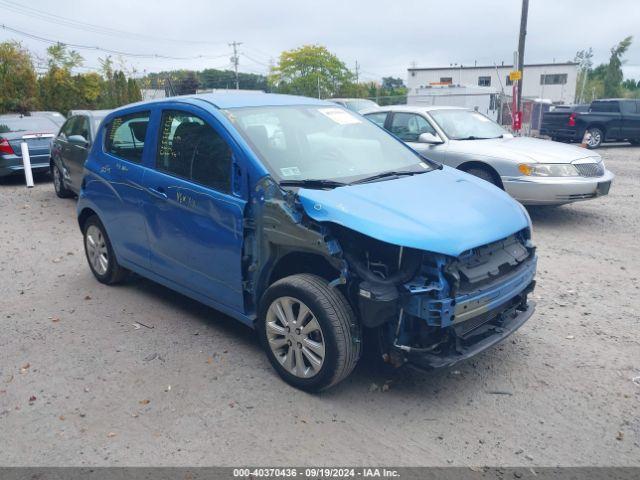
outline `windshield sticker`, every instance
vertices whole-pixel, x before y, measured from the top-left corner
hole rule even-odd
[[[357,124],[362,123],[361,120],[354,115],[347,111],[339,108],[323,108],[318,111],[336,123],[342,125]]]
[[[286,167],[280,169],[282,176],[284,177],[299,176],[301,173],[298,167]]]

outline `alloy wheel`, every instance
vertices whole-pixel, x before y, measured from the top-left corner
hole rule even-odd
[[[325,342],[321,327],[313,312],[301,301],[292,297],[279,297],[274,300],[269,307],[266,317],[266,333],[269,346],[273,354],[283,367],[291,374],[300,378],[310,378],[319,373],[324,363],[325,357]]]
[[[588,144],[590,147],[594,147],[598,146],[601,142],[601,134],[599,130],[594,130],[590,131],[591,135]]]
[[[100,276],[105,275],[109,267],[109,256],[106,241],[102,232],[96,225],[90,225],[87,229],[85,236],[85,241],[88,258],[95,272]]]

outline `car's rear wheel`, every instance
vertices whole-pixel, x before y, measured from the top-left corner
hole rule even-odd
[[[600,128],[596,127],[591,127],[586,130],[591,135],[587,143],[587,148],[594,149],[600,147],[604,139],[604,132]]]
[[[640,139],[633,139],[629,140],[629,142],[633,145],[640,145]]]
[[[67,188],[64,182],[64,178],[60,169],[56,163],[53,163],[51,170],[51,172],[53,179],[53,183],[56,195],[60,198],[68,198],[73,196],[73,192]]]
[[[494,173],[487,168],[479,167],[474,166],[469,168],[464,169],[465,172],[475,176],[484,180],[500,188],[501,188],[500,182]]]
[[[84,242],[86,255],[90,268],[96,279],[102,283],[110,285],[121,282],[127,276],[128,271],[119,265],[117,261],[111,244],[105,229],[98,217],[94,215],[87,219],[84,225]]]
[[[350,305],[338,290],[329,286],[328,282],[322,278],[312,274],[298,274],[281,279],[268,288],[263,296],[257,328],[262,343],[273,367],[286,382],[297,388],[308,391],[317,391],[331,387],[347,377],[352,371],[360,356],[360,329]]]

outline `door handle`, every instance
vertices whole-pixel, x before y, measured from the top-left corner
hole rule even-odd
[[[148,187],[148,191],[153,195],[160,198],[165,199],[169,198],[168,197],[163,187]]]

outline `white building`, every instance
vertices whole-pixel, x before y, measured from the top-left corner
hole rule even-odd
[[[513,65],[500,65],[496,66],[454,66],[442,68],[409,68],[407,85],[410,95],[418,95],[420,90],[431,85],[444,84],[453,84],[471,86],[491,87],[500,92],[503,88],[505,94],[511,95],[512,84],[507,77],[513,69]],[[572,62],[562,63],[534,64],[524,66],[523,77],[523,88],[522,93],[524,98],[541,98],[548,99],[555,103],[570,104],[574,102],[578,70],[578,64]]]

